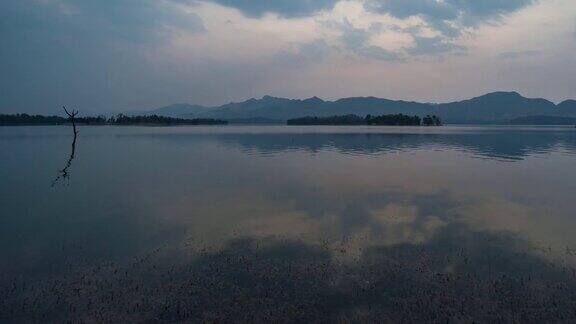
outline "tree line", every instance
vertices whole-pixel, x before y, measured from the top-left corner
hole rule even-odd
[[[228,121],[213,119],[188,119],[174,118],[155,115],[143,116],[128,116],[121,114],[111,117],[100,116],[94,117],[75,117],[76,124],[89,125],[165,125],[226,125]],[[70,123],[70,119],[65,117],[21,114],[0,114],[0,125],[61,125]]]
[[[368,115],[365,117],[361,117],[353,114],[351,115],[320,117],[314,117],[310,116],[299,118],[291,119],[287,121],[287,125],[367,125],[400,126],[441,126],[442,122],[440,118],[434,115],[428,115],[423,118],[401,114],[393,114],[377,116]]]

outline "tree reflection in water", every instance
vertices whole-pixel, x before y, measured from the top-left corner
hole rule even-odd
[[[69,117],[72,123],[74,137],[72,142],[70,155],[63,169],[59,170],[59,174],[52,182],[52,187],[56,186],[59,182],[65,180],[69,180],[69,170],[75,157],[76,144],[78,132],[76,128],[75,118],[78,112],[73,110],[71,113],[67,111],[65,107],[64,108],[65,112]]]
[[[58,171],[58,175],[52,182],[52,187],[56,186],[59,183],[64,180],[69,180],[70,175],[69,170],[75,157],[75,153],[77,138],[77,133],[74,133],[74,136],[71,147],[71,151],[68,159],[65,165],[62,169]]]

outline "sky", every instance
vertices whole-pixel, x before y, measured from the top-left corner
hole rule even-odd
[[[56,113],[63,104],[87,112],[105,113],[132,110],[147,110],[175,103],[217,105],[267,95],[292,98],[320,97],[327,100],[356,96],[371,96],[427,102],[444,102],[465,99],[493,91],[517,91],[528,97],[541,97],[557,102],[576,96],[576,0],[101,0],[1,0],[0,5],[0,113]]]

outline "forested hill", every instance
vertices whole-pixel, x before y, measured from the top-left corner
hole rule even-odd
[[[361,116],[377,116],[402,114],[412,116],[436,115],[446,124],[508,124],[512,121],[523,122],[532,120],[525,117],[538,116],[542,118],[555,117],[569,117],[576,118],[576,100],[567,100],[558,104],[539,98],[526,98],[516,92],[495,92],[467,100],[438,104],[384,99],[373,97],[357,97],[340,99],[335,101],[326,101],[316,97],[303,100],[281,98],[266,96],[260,99],[251,99],[236,103],[231,103],[216,107],[206,107],[197,105],[177,104],[149,111],[135,111],[121,115],[121,124],[222,124],[224,120],[233,123],[265,124],[270,123],[284,123],[288,120],[307,116],[324,117],[354,115]],[[0,120],[0,124],[55,124],[66,123],[66,118],[54,117],[22,115],[3,115]],[[88,124],[118,124],[118,121],[112,121],[103,117],[81,118],[78,122]]]
[[[421,118],[418,116],[410,116],[402,114],[396,114],[392,115],[372,116],[361,117],[356,115],[333,116],[327,117],[305,117],[287,120],[287,125],[362,125],[375,126],[379,125],[386,126],[441,126],[442,124],[441,120],[436,116],[428,116]]]
[[[227,121],[212,119],[190,119],[174,118],[154,115],[150,116],[131,116],[119,115],[114,117],[108,118],[102,116],[96,117],[81,117],[75,118],[75,123],[83,125],[117,125],[121,126],[136,125],[162,125],[166,126],[175,125],[224,125],[228,123]],[[12,115],[0,115],[0,126],[38,125],[61,125],[70,123],[70,119],[58,116],[49,116],[20,114]]]
[[[430,115],[438,116],[448,123],[505,123],[516,118],[528,116],[555,116],[576,117],[576,101],[569,100],[557,105],[547,100],[539,98],[526,98],[516,92],[496,92],[470,99],[454,102],[437,104],[385,99],[373,97],[357,97],[340,99],[335,101],[326,101],[316,97],[303,100],[281,98],[266,96],[260,99],[251,99],[236,103],[231,103],[216,107],[209,107],[181,104],[165,107],[147,112],[153,114],[191,118],[214,118],[232,121],[237,120],[271,120],[282,121],[307,116],[328,117],[333,116],[356,115],[360,116],[400,114],[425,116]]]

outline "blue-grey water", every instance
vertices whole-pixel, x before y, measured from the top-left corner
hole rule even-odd
[[[564,127],[332,127],[230,126],[214,127],[81,127],[72,155],[73,133],[69,127],[0,127],[0,322],[137,322],[142,321],[241,322],[297,322],[320,321],[351,322],[574,322],[576,316],[576,128]]]

